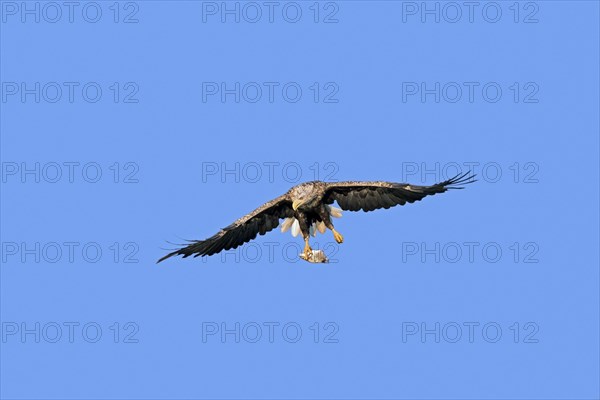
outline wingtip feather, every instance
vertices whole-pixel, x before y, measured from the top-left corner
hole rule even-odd
[[[464,185],[476,182],[477,180],[473,179],[478,175],[472,173],[470,170],[464,173],[460,173],[453,177],[440,184],[447,189],[464,189]]]

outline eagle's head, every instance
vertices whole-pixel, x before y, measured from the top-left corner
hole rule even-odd
[[[309,182],[305,182],[290,189],[290,196],[292,200],[292,206],[293,210],[312,208],[318,206],[318,205],[324,192],[325,183],[318,181],[313,181]]]

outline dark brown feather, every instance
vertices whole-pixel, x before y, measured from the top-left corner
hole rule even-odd
[[[325,204],[332,204],[335,200],[343,210],[354,211],[362,210],[366,212],[382,208],[389,208],[398,205],[402,205],[419,201],[425,197],[445,192],[449,189],[462,189],[464,184],[474,182],[474,176],[469,173],[465,173],[456,176],[450,179],[430,186],[423,186],[413,185],[406,183],[398,183],[379,181],[353,181],[332,183],[328,183],[323,200]]]
[[[255,238],[258,234],[263,235],[277,227],[281,218],[293,217],[292,203],[287,193],[279,197],[264,204],[252,212],[237,220],[208,239],[200,241],[194,241],[189,245],[180,249],[170,253],[158,260],[160,262],[170,257],[177,255],[181,255],[185,258],[191,255],[198,256],[208,256],[224,250],[234,249],[243,244]]]

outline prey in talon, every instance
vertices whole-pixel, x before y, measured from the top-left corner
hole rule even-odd
[[[322,250],[312,250],[308,252],[299,253],[299,257],[306,261],[313,263],[328,263],[329,261],[325,254]]]
[[[327,258],[322,250],[313,250],[310,245],[310,237],[330,230],[337,243],[343,243],[344,237],[335,229],[332,218],[342,217],[342,211],[362,211],[367,212],[382,208],[387,209],[396,206],[419,201],[428,196],[443,193],[450,189],[463,189],[464,185],[475,181],[472,173],[468,172],[433,185],[427,186],[380,181],[351,181],[330,183],[319,181],[306,182],[293,187],[286,193],[266,203],[222,229],[214,235],[204,240],[191,241],[187,245],[168,254],[157,261],[160,262],[170,257],[180,255],[184,258],[191,256],[210,256],[225,250],[234,249],[276,228],[281,224],[281,232],[290,231],[295,238],[301,233],[304,240],[304,248],[300,258],[312,263],[320,263],[327,262]],[[335,202],[339,207],[332,206]]]

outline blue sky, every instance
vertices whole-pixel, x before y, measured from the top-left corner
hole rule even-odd
[[[1,397],[14,399],[53,398],[599,398],[598,143],[598,2],[482,2],[472,6],[454,2],[256,2],[141,1],[84,3],[1,2],[0,44],[2,201],[1,250]],[[419,203],[370,213],[346,213],[334,223],[346,240],[338,246],[329,232],[312,240],[329,255],[332,263],[314,266],[297,258],[303,240],[275,231],[233,252],[202,259],[174,259],[155,265],[173,242],[204,238],[304,180],[382,180],[430,185],[467,169],[477,173],[479,181],[464,189],[430,197]]]

